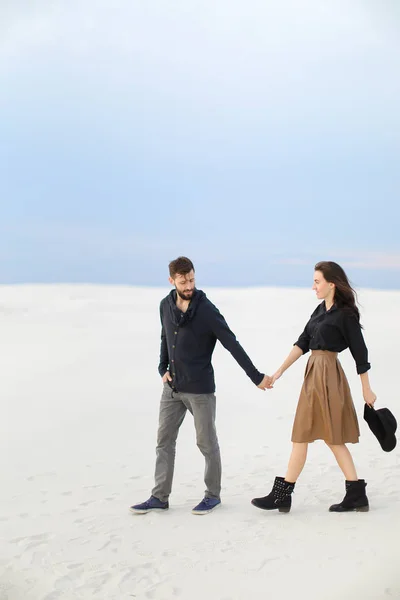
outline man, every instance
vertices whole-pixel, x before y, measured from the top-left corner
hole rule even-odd
[[[171,492],[174,468],[176,441],[179,429],[188,410],[193,414],[198,446],[205,458],[205,498],[191,511],[197,515],[206,514],[220,505],[221,473],[221,459],[215,424],[216,404],[214,373],[211,361],[217,339],[230,352],[256,386],[265,390],[270,384],[270,377],[264,375],[257,370],[216,307],[209,301],[204,292],[195,288],[194,264],[186,257],[180,257],[169,264],[170,282],[176,288],[160,303],[160,314],[162,327],[159,371],[164,386],[160,406],[156,455],[155,482],[151,497],[145,502],[133,506],[129,509],[135,513],[146,513],[153,510],[165,510],[169,508],[168,498]]]

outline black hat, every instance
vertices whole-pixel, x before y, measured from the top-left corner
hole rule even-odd
[[[367,423],[369,427],[378,440],[383,450],[390,453],[396,446],[397,441],[395,435],[397,424],[395,417],[389,409],[383,408],[375,410],[372,406],[365,404],[364,411],[364,419]]]

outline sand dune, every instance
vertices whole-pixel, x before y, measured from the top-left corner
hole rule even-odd
[[[399,550],[400,469],[399,450],[385,455],[362,419],[363,401],[354,363],[348,350],[340,358],[350,381],[361,427],[361,444],[352,447],[360,477],[367,479],[370,513],[328,514],[328,505],[343,498],[344,480],[323,442],[311,446],[308,464],[297,486],[290,515],[260,512],[249,504],[252,497],[268,492],[275,475],[283,475],[289,454],[291,426],[306,360],[299,360],[269,393],[256,389],[226,351],[217,345],[214,362],[217,382],[218,428],[223,460],[223,505],[206,517],[194,517],[190,510],[203,496],[203,460],[196,447],[190,414],[184,422],[178,442],[176,471],[170,509],[166,514],[130,515],[128,505],[148,498],[153,481],[158,405],[161,387],[157,372],[159,345],[158,303],[168,289],[68,285],[62,286],[0,286],[0,330],[1,388],[0,453],[2,479],[0,509],[0,600],[98,599],[103,600],[245,600],[267,598],[310,600],[374,600],[400,598]],[[206,289],[207,296],[216,303],[259,369],[272,373],[286,356],[317,302],[311,290],[263,288],[246,290]],[[360,295],[366,340],[370,350],[371,384],[378,397],[378,406],[388,406],[400,419],[400,403],[397,389],[400,292],[363,290]]]

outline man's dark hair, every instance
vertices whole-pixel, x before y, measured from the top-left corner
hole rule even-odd
[[[181,256],[174,260],[169,263],[169,270],[170,276],[173,280],[177,275],[184,275],[188,274],[192,269],[194,272],[194,266],[192,262],[188,257]]]

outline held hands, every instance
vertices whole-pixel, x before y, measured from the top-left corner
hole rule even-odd
[[[282,374],[282,372],[279,368],[274,374],[275,375],[271,376],[265,375],[263,379],[259,385],[257,387],[265,391],[267,389],[272,389],[276,380],[280,378]]]
[[[264,375],[263,379],[257,387],[263,390],[264,391],[271,388],[271,377],[267,375]]]
[[[369,389],[364,390],[363,393],[364,400],[366,403],[367,404],[372,407],[374,404],[377,398],[376,394],[369,388]]]
[[[167,381],[172,381],[172,379],[170,375],[169,371],[167,371],[162,378],[162,382],[165,383],[169,382]]]

